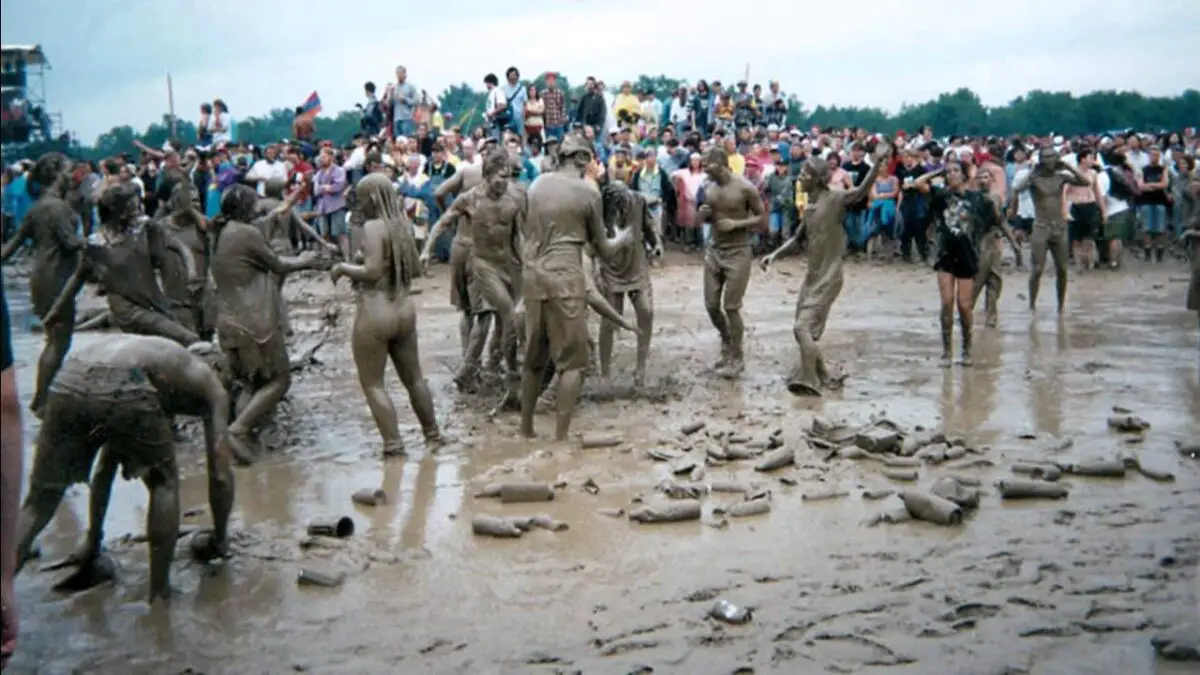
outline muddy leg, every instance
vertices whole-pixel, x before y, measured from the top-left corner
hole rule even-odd
[[[957,297],[957,306],[962,336],[962,366],[972,366],[971,352],[973,323],[972,300],[975,295],[973,290],[974,282],[969,279],[959,279],[957,283],[956,293]]]
[[[66,486],[53,486],[45,487],[35,484],[30,487],[22,508],[19,520],[17,558],[15,571],[19,572],[32,553],[33,542],[51,520],[65,493]]]
[[[942,340],[942,349],[941,364],[944,369],[952,364],[952,343],[955,295],[954,278],[946,272],[937,272],[937,280],[941,306],[940,313],[940,324]]]
[[[159,599],[170,600],[169,574],[179,530],[180,514],[177,470],[172,462],[169,468],[155,469],[144,481],[150,494],[147,521],[147,529],[150,551],[150,602]]]
[[[285,277],[276,277],[275,301],[279,309],[280,315],[280,327],[284,336],[291,336],[293,332],[290,323],[288,307],[282,293],[282,289],[285,281]]]
[[[467,312],[462,312],[460,317],[459,326],[460,340],[463,356],[466,357],[470,343],[470,338],[473,326],[473,316]]]
[[[752,256],[747,255],[736,260],[733,271],[726,276],[723,291],[722,305],[728,329],[731,356],[727,376],[739,376],[744,368],[744,342],[745,326],[740,312],[748,285],[753,261]]]
[[[456,383],[461,390],[472,387],[479,368],[486,341],[493,322],[493,311],[476,314],[475,319],[470,335],[468,347],[461,367],[455,378]]]
[[[557,413],[556,420],[556,433],[555,437],[557,441],[562,441],[567,439],[573,414],[583,383],[583,369],[574,369],[569,371],[564,371],[559,374],[559,380],[556,398]]]
[[[547,337],[542,325],[543,302],[537,301],[527,301],[525,307],[525,353],[522,365],[521,396],[521,420],[520,433],[527,438],[536,438],[533,422],[537,401],[541,393],[549,365]]]
[[[994,266],[987,279],[987,288],[985,300],[985,307],[986,325],[990,327],[994,327],[998,325],[998,303],[1002,292],[1003,284],[1003,277]],[[976,290],[975,294],[977,298],[978,293]]]
[[[427,445],[440,441],[441,435],[436,419],[432,396],[420,365],[418,337],[414,320],[414,326],[410,332],[392,341],[389,347],[390,356],[399,378],[408,393],[410,403],[421,426]]]
[[[231,435],[240,438],[248,437],[257,424],[267,417],[284,397],[290,387],[290,370],[284,369],[282,373],[263,386],[253,392],[249,401],[235,420],[228,425],[228,430]]]
[[[397,415],[392,401],[385,387],[385,368],[389,353],[389,347],[365,331],[357,330],[357,326],[352,335],[352,352],[361,387],[383,443],[383,451],[384,455],[403,454],[404,446],[398,427]]]
[[[83,549],[78,556],[81,562],[92,560],[101,554],[104,534],[104,523],[118,466],[107,446],[102,448],[90,484],[89,507],[89,527],[86,541]]]
[[[211,443],[206,443],[206,457],[208,476],[209,503],[213,521],[213,542],[224,552],[228,534],[228,523],[235,497],[235,482],[232,467],[232,458],[228,448],[220,447],[224,439],[217,438]]]
[[[45,344],[39,357],[35,391],[30,409],[40,419],[44,408],[49,386],[62,364],[70,348],[74,329],[76,309],[74,301],[65,305],[59,317],[52,326],[45,327]]]
[[[1059,233],[1052,238],[1050,250],[1054,261],[1056,276],[1057,309],[1060,315],[1065,311],[1065,304],[1068,282],[1068,242],[1065,234]]]
[[[732,343],[730,333],[730,327],[725,312],[721,306],[721,298],[725,285],[724,280],[715,262],[706,260],[703,279],[703,294],[706,310],[712,324],[718,333],[721,345],[721,356],[714,368],[722,369],[730,362],[732,354]]]
[[[819,371],[823,366],[823,359],[817,342],[813,336],[814,332],[813,322],[815,318],[811,312],[799,309],[805,301],[803,291],[798,301],[798,306],[793,325],[793,334],[799,348],[799,361],[788,378],[787,389],[794,395],[821,396],[819,385],[821,381]]]
[[[607,379],[611,376],[611,364],[615,327],[609,320],[601,319],[599,331],[599,365],[601,377]],[[609,293],[604,296],[618,314],[623,314],[624,308],[625,293]]]
[[[1031,238],[1031,270],[1028,285],[1030,311],[1035,311],[1037,296],[1040,288],[1040,284],[1046,261],[1048,243],[1047,239],[1049,226],[1043,223],[1035,223]]]
[[[636,366],[634,376],[635,388],[644,386],[653,329],[653,302],[651,293],[648,289],[638,291],[633,295],[632,300],[640,334],[637,339],[637,345]]]

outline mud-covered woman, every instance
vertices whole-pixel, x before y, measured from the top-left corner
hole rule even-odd
[[[441,436],[436,420],[431,393],[420,366],[416,310],[410,295],[411,281],[422,272],[411,224],[406,220],[392,184],[383,175],[371,174],[362,179],[355,187],[357,201],[365,218],[360,264],[339,263],[330,270],[334,284],[342,277],[349,277],[357,287],[357,308],[352,331],[351,346],[362,389],[382,439],[384,456],[405,453],[394,406],[384,384],[386,365],[390,360],[407,392],[428,446],[440,444]]]
[[[237,415],[228,428],[232,448],[239,463],[252,462],[251,436],[255,427],[271,413],[290,388],[290,367],[281,320],[281,308],[276,279],[304,269],[322,269],[328,264],[313,252],[306,252],[297,257],[281,257],[274,252],[260,229],[252,223],[256,212],[257,194],[246,185],[232,185],[222,195],[220,213],[213,221],[213,254],[211,262],[218,307],[217,334],[233,378],[241,388],[236,405]],[[290,199],[283,206],[290,207]]]

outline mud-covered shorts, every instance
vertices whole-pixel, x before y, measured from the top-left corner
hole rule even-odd
[[[469,266],[468,293],[473,303],[473,313],[497,312],[496,304],[504,297],[508,298],[510,307],[516,303],[516,293],[512,269],[507,265],[471,256]]]
[[[58,372],[49,389],[42,426],[30,479],[31,488],[64,488],[79,482],[88,482],[95,459],[103,445],[121,467],[125,479],[147,478],[153,473],[173,476],[176,471],[174,441],[170,418],[162,409],[158,393],[144,371],[138,368],[91,363],[70,357]]]
[[[542,300],[526,300],[526,325],[524,352],[524,363],[534,368],[545,368],[551,361],[559,371],[581,370],[588,366],[590,354],[586,306],[586,297],[572,298],[553,298]]]
[[[275,331],[265,340],[260,340],[248,331],[234,324],[222,321],[217,331],[220,347],[226,356],[233,379],[247,383],[254,388],[261,387],[290,371],[290,362],[284,336],[281,331]]]
[[[753,251],[749,245],[741,245],[722,249],[710,247],[704,257],[704,286],[706,303],[720,305],[723,309],[733,311],[741,309],[753,266]],[[723,298],[720,294],[723,287]],[[715,294],[719,297],[708,297]]]
[[[471,268],[472,244],[468,241],[455,236],[452,244],[450,258],[450,302],[457,310],[473,314],[479,311],[478,302],[471,292]]]

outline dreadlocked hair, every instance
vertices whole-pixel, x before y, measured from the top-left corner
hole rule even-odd
[[[373,173],[360,180],[355,187],[357,201],[367,218],[380,220],[386,225],[390,250],[392,278],[394,283],[391,290],[392,298],[398,289],[408,289],[420,266],[418,253],[411,223],[406,218],[401,203],[391,182],[381,174]]]
[[[606,180],[601,187],[603,216],[605,224],[610,236],[614,235],[617,228],[625,222],[626,215],[633,201],[632,192],[626,184],[617,180]]]

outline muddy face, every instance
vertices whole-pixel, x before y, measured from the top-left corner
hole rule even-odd
[[[1044,171],[1051,171],[1055,169],[1060,158],[1057,151],[1050,147],[1040,149],[1038,156],[1038,168]]]

